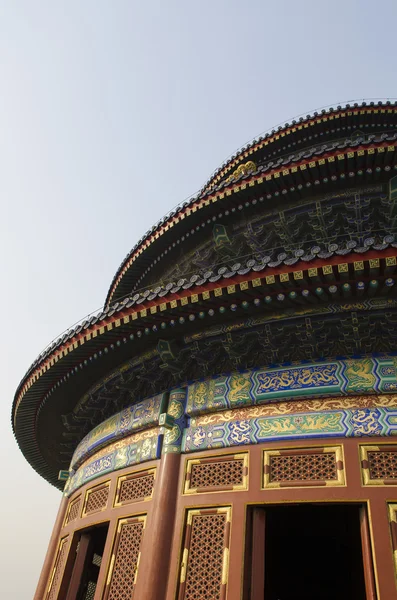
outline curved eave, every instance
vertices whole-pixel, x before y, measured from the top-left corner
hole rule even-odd
[[[316,125],[327,125],[331,121],[335,121],[343,116],[358,116],[366,118],[384,113],[393,114],[397,114],[397,102],[393,104],[389,101],[380,101],[376,103],[372,102],[368,105],[365,101],[360,104],[356,103],[352,105],[348,104],[335,108],[322,109],[319,115],[316,111],[312,115],[308,114],[305,118],[301,117],[291,123],[287,123],[274,129],[243,147],[234,155],[216,170],[200,191],[200,194],[206,192],[215,185],[218,185],[224,177],[228,175],[241,164],[244,160],[255,160],[255,156],[258,151],[280,140],[287,141],[289,137],[302,130],[307,130]]]
[[[253,201],[261,198],[264,203],[270,206],[285,200],[295,202],[312,194],[320,194],[325,183],[328,193],[347,181],[351,187],[363,181],[385,181],[392,176],[390,169],[396,165],[397,134],[383,134],[370,140],[353,141],[331,144],[332,148],[313,148],[268,163],[253,173],[243,176],[238,181],[224,182],[214,191],[196,198],[182,207],[135,246],[120,266],[109,289],[106,300],[106,306],[125,297],[136,285],[141,283],[146,273],[160,260],[172,260],[172,252],[177,242],[211,224],[211,218],[223,211],[235,209],[243,200],[248,209]],[[373,173],[371,169],[380,170]]]
[[[234,312],[222,310],[244,300],[251,301],[256,297],[264,299],[268,293],[276,303],[285,299],[293,312],[295,304],[285,296],[290,290],[309,291],[304,297],[308,303],[319,302],[317,289],[321,286],[329,299],[329,285],[336,283],[338,300],[347,302],[342,286],[348,281],[368,281],[374,277],[378,281],[375,293],[382,295],[390,293],[394,283],[392,277],[396,272],[397,249],[392,245],[381,249],[366,249],[362,254],[352,251],[350,255],[317,257],[308,262],[298,260],[292,266],[282,265],[272,268],[262,265],[255,265],[250,269],[244,269],[244,273],[227,273],[213,281],[198,284],[189,284],[188,289],[181,287],[178,291],[137,304],[133,302],[131,306],[120,306],[92,324],[88,323],[73,330],[68,341],[52,349],[29,373],[20,384],[15,397],[13,408],[13,427],[20,448],[35,470],[54,485],[58,485],[54,468],[48,465],[41,454],[39,445],[38,416],[42,407],[49,401],[58,407],[60,397],[69,399],[71,410],[84,392],[102,377],[128,357],[139,355],[150,348],[155,351],[158,340],[168,335],[160,324],[170,325],[173,319],[172,337],[183,337],[184,333],[206,328],[206,322],[196,319],[201,311],[210,309],[217,312],[216,322],[229,321],[236,316]]]

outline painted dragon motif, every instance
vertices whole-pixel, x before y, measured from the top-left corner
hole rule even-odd
[[[375,409],[359,409],[352,412],[350,421],[353,427],[353,435],[357,436],[370,435],[380,435],[382,431],[382,426],[379,420],[380,412]]]
[[[232,375],[229,383],[230,387],[230,391],[228,396],[229,400],[232,405],[237,405],[249,401],[250,397],[251,381],[250,376],[246,374]]]
[[[260,437],[267,437],[277,435],[311,433],[343,432],[343,428],[341,424],[342,415],[339,411],[334,413],[326,413],[317,415],[309,414],[304,414],[298,417],[294,416],[265,419],[258,419],[258,423],[260,431]]]
[[[338,385],[339,381],[336,375],[337,367],[336,363],[325,366],[306,367],[295,369],[288,369],[280,371],[258,373],[257,378],[260,384],[258,391],[261,393],[268,391],[274,391],[290,389],[296,389],[308,387],[319,387],[327,385]]]
[[[209,380],[211,381],[199,382],[194,384],[192,392],[192,406],[201,408],[206,405],[211,404],[213,400],[215,387],[215,381]]]
[[[346,361],[346,376],[348,380],[348,384],[350,388],[359,390],[373,388],[376,380],[375,376],[373,373],[373,362],[369,359],[363,359],[365,360],[353,361]]]

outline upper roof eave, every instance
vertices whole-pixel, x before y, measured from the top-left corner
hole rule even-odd
[[[277,159],[273,162],[269,162],[266,166],[259,168],[256,172],[247,174],[232,182],[222,182],[216,189],[209,192],[204,192],[192,198],[175,209],[142,237],[126,256],[120,265],[114,276],[106,297],[105,305],[107,306],[112,302],[116,291],[125,274],[129,271],[134,261],[147,254],[147,249],[162,236],[194,213],[205,206],[209,206],[217,200],[232,191],[242,183],[254,179],[260,179],[261,174],[269,176],[269,171],[280,171],[290,164],[301,163],[303,155],[308,162],[313,157],[327,156],[330,151],[337,154],[339,150],[348,149],[358,151],[361,147],[365,148],[380,142],[373,140],[363,142],[360,147],[354,139],[345,143],[339,142],[333,144],[333,150],[315,147]],[[384,142],[386,146],[386,140],[391,141],[396,139],[396,135],[383,134],[385,138]],[[397,112],[397,101],[393,109]]]

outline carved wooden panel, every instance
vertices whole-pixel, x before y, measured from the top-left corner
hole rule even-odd
[[[397,485],[397,445],[387,444],[381,445],[364,445],[360,446],[362,477],[364,485]]]
[[[268,451],[264,452],[263,488],[323,486],[335,485],[345,485],[345,479],[343,453],[341,445],[333,447],[316,447]]]
[[[83,512],[83,516],[104,510],[106,509],[108,500],[110,482],[106,482],[106,483],[96,486],[88,490],[85,497]]]
[[[189,510],[187,514],[186,528],[183,552],[180,573],[179,600],[224,600],[226,596],[228,573],[231,514],[230,506],[220,508],[197,510]]]
[[[146,516],[140,516],[131,518],[123,519],[119,521],[105,589],[104,600],[132,600],[137,577],[140,557],[140,551],[146,520]]]
[[[75,520],[79,517],[80,510],[81,504],[81,495],[77,496],[79,497],[72,499],[74,500],[70,500],[68,507],[64,525],[66,526],[66,525]]]
[[[59,545],[53,569],[52,571],[46,596],[46,600],[56,600],[58,593],[64,570],[68,553],[69,545],[69,536],[65,536],[67,537],[62,538]]]
[[[187,460],[184,490],[185,494],[226,490],[242,490],[247,489],[248,483],[248,453],[242,453],[233,455],[225,455],[214,457]]]
[[[88,586],[87,584],[87,589],[85,593],[84,598],[83,600],[94,600],[97,584],[89,580]]]
[[[119,478],[116,493],[115,506],[118,506],[135,502],[147,500],[151,499],[153,495],[156,469],[151,469],[149,470],[136,472]]]

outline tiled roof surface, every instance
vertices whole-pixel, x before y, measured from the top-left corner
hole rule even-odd
[[[116,289],[134,261],[164,234],[165,227],[170,226],[174,219],[186,214],[187,209],[191,209],[201,200],[223,192],[228,188],[231,188],[237,184],[251,181],[252,179],[267,175],[274,171],[286,169],[304,161],[321,159],[331,153],[337,153],[348,149],[355,150],[370,148],[377,145],[391,143],[396,144],[397,138],[397,133],[389,132],[376,135],[369,135],[364,137],[348,138],[316,145],[306,149],[267,161],[263,164],[257,166],[257,170],[241,176],[232,182],[225,180],[219,183],[210,193],[204,192],[184,203],[168,214],[149,230],[145,234],[135,245],[126,256],[117,270],[109,289],[106,301],[106,305],[114,299]]]

